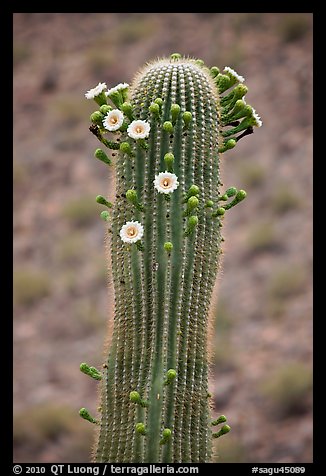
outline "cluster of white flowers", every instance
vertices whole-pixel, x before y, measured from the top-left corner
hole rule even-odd
[[[158,173],[153,181],[155,189],[160,193],[169,194],[173,193],[179,187],[178,177],[174,174],[166,171]],[[129,221],[124,224],[120,230],[120,236],[123,242],[128,243],[135,243],[142,239],[144,232],[143,225],[137,221]],[[143,140],[149,136],[150,128],[150,124],[144,120],[134,120],[128,126],[127,133],[132,139],[139,140]],[[111,132],[119,130],[123,124],[125,119],[123,113],[118,109],[113,109],[107,113],[103,120],[103,124],[104,128]],[[100,83],[94,88],[89,90],[84,96],[88,99],[93,99],[100,95],[107,87],[106,83]],[[129,87],[129,83],[119,83],[118,85],[106,91],[105,94],[108,97],[114,93],[125,90]],[[229,67],[225,67],[223,71],[234,77],[238,82],[243,83],[245,78]],[[261,119],[254,109],[252,109],[252,116],[257,127],[261,127],[262,123]],[[244,96],[241,100],[246,104]]]
[[[160,193],[168,194],[177,189],[179,185],[178,178],[175,174],[165,171],[155,176],[154,183],[155,189]],[[123,242],[128,243],[135,243],[142,239],[144,232],[143,225],[137,221],[127,221],[122,227],[120,231],[120,236]],[[113,109],[107,113],[103,120],[103,125],[105,129],[111,132],[119,131],[124,122],[125,118],[120,109]],[[130,138],[137,140],[146,138],[149,136],[150,128],[149,122],[142,120],[134,120],[128,125],[127,132]],[[105,83],[100,83],[94,88],[89,90],[85,95],[87,99],[93,99],[102,93],[107,87]],[[121,91],[128,88],[129,84],[125,83],[121,83],[105,92],[106,96],[109,96],[113,93]]]
[[[227,66],[228,67],[225,67],[223,71],[227,73],[228,73],[235,78],[241,83],[243,83],[245,80],[245,78],[237,73],[236,71],[231,68]]]
[[[100,81],[96,87],[91,89],[85,93],[85,97],[88,99],[93,99],[101,94],[107,87],[106,83],[101,83]]]
[[[129,125],[127,130],[128,136],[136,140],[148,138],[150,130],[150,125],[147,121],[141,120],[133,120]],[[118,109],[113,109],[105,116],[103,120],[103,124],[104,128],[111,132],[119,130],[123,124],[125,118],[122,112]],[[106,83],[99,83],[96,87],[91,89],[84,94],[87,99],[93,99],[100,95],[107,87]],[[111,88],[104,93],[108,97],[114,93],[125,90],[129,87],[129,83],[119,83],[119,84]]]
[[[149,134],[150,130],[150,124],[146,121],[139,120],[135,120],[130,123],[127,129],[127,132],[130,137],[136,140],[141,139],[147,138]],[[119,130],[122,125],[124,121],[124,116],[122,112],[118,109],[113,109],[106,115],[103,121],[104,128],[111,132]]]

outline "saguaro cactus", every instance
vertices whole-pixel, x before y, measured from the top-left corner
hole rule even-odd
[[[174,53],[170,58],[148,64],[136,77],[129,91],[129,85],[124,83],[108,90],[104,82],[85,94],[88,99],[95,99],[100,108],[91,115],[91,130],[106,147],[114,151],[110,159],[102,149],[96,149],[95,157],[116,170],[116,199],[113,205],[102,196],[97,197],[97,202],[111,209],[100,214],[108,221],[111,250],[111,264],[115,295],[114,326],[107,358],[101,372],[83,363],[80,370],[100,381],[101,404],[99,420],[91,416],[84,407],[80,412],[82,417],[99,425],[93,460],[99,462],[208,462],[211,458],[211,440],[228,432],[231,427],[224,425],[217,433],[212,433],[212,426],[226,422],[224,415],[211,422],[208,386],[208,313],[221,253],[221,226],[226,211],[245,198],[246,192],[232,187],[221,193],[219,154],[235,146],[239,139],[261,125],[260,118],[244,99],[247,89],[243,84],[244,79],[227,66],[221,74],[217,67],[207,68],[201,60],[190,59]],[[115,135],[115,141],[105,137],[108,131]]]

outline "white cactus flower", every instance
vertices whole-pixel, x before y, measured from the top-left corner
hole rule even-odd
[[[227,73],[228,73],[235,78],[241,83],[243,83],[245,80],[245,78],[237,73],[236,71],[231,68],[227,66],[228,67],[225,67],[223,71]]]
[[[123,113],[118,109],[114,109],[110,111],[109,111],[103,120],[103,124],[105,129],[112,132],[117,130],[122,126],[124,119]]]
[[[137,221],[127,221],[122,227],[120,231],[120,236],[123,242],[128,243],[134,243],[142,239],[144,233],[144,229],[142,225]]]
[[[93,99],[101,94],[107,87],[106,83],[101,83],[100,81],[96,87],[91,89],[85,93],[85,97],[88,99]]]
[[[138,139],[143,139],[147,137],[148,137],[150,130],[150,125],[148,122],[140,120],[134,120],[136,121],[132,121],[128,127],[127,132],[130,137],[137,140]]]
[[[155,176],[155,178],[153,182],[156,189],[159,193],[166,193],[164,194],[171,193],[178,188],[178,184],[179,186],[178,178],[175,174],[165,171],[166,172],[162,172]]]
[[[109,96],[113,93],[121,90],[126,89],[130,86],[129,85],[128,83],[120,83],[114,87],[110,88],[105,94],[107,95],[105,96]]]
[[[252,108],[253,116],[254,119],[256,123],[255,125],[258,127],[261,127],[263,123],[262,122],[261,118],[260,117],[257,113],[254,108]]]

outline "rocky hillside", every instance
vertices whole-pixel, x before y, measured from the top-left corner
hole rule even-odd
[[[217,441],[215,461],[224,462],[273,462],[296,463],[312,461],[312,91],[312,14],[304,13],[102,13],[15,13],[14,18],[14,438],[15,462],[88,462],[94,428],[78,417],[78,408],[85,406],[95,413],[97,405],[97,385],[79,371],[79,362],[86,361],[101,366],[108,317],[112,319],[113,292],[105,260],[104,223],[99,219],[100,206],[95,203],[95,195],[113,195],[110,171],[92,157],[98,142],[88,131],[89,115],[95,107],[84,96],[85,91],[104,80],[110,88],[119,82],[130,82],[138,68],[146,61],[175,51],[201,58],[209,65],[230,66],[244,76],[249,89],[248,100],[262,117],[264,126],[223,156],[223,183],[248,190],[248,199],[228,214],[224,228],[225,235],[223,270],[215,290],[213,356],[211,386],[217,414],[227,414],[232,433]]]

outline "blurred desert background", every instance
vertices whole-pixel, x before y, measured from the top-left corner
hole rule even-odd
[[[225,414],[233,431],[216,442],[216,462],[267,462],[300,463],[312,460],[312,13],[14,13],[14,163],[14,462],[88,462],[95,428],[79,417],[78,411],[83,405],[96,414],[97,402],[97,384],[79,371],[80,361],[101,367],[108,318],[112,308],[112,287],[107,287],[108,277],[104,243],[105,223],[98,217],[102,207],[95,202],[96,195],[112,193],[112,172],[92,156],[98,143],[89,130],[89,116],[96,108],[95,102],[85,100],[84,93],[101,81],[111,87],[120,82],[131,82],[136,71],[148,60],[175,52],[202,58],[208,66],[230,66],[245,77],[249,92],[246,98],[262,118],[264,125],[222,157],[224,185],[247,189],[247,200],[228,213],[223,228],[225,237],[223,267],[215,291],[213,355],[211,385],[215,406],[214,415]]]

